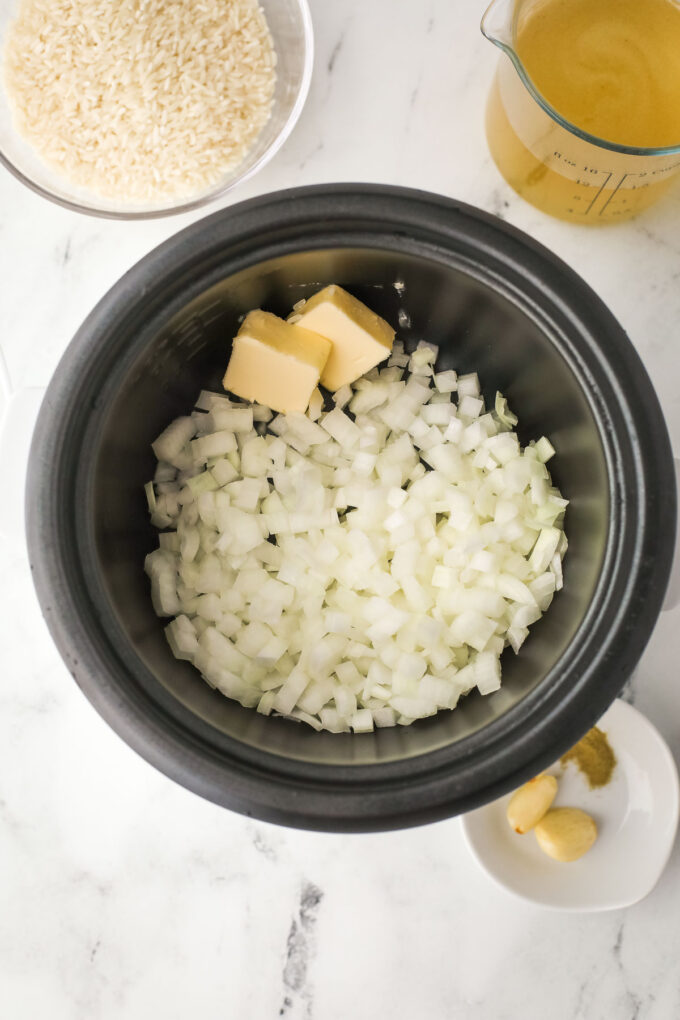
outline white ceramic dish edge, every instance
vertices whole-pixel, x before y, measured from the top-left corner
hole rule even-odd
[[[511,794],[462,817],[461,823],[464,839],[473,858],[495,885],[527,903],[562,912],[578,913],[607,911],[625,908],[639,902],[652,892],[664,871],[673,849],[680,810],[680,787],[676,763],[668,746],[651,722],[631,705],[617,699],[600,721],[604,729],[616,725],[622,725],[650,739],[657,757],[655,783],[665,782],[664,797],[671,810],[663,822],[664,844],[644,878],[640,878],[641,868],[636,871],[628,893],[602,900],[583,898],[572,904],[557,901],[546,894],[539,881],[532,890],[531,878],[523,873],[532,854],[531,866],[538,860],[544,867],[544,874],[552,873],[557,888],[565,889],[565,878],[573,888],[580,872],[564,870],[579,867],[581,876],[589,868],[589,854],[575,865],[563,865],[552,861],[539,850],[530,834],[521,838],[510,831],[505,818],[505,807]],[[595,815],[612,796],[609,787],[591,793],[573,767],[563,772],[558,764],[549,770],[561,777],[560,786],[566,788],[556,803],[572,803],[587,810],[591,799],[596,806],[590,808]],[[482,835],[496,828],[504,846],[511,848],[505,858],[506,868],[514,868],[515,882],[510,881],[494,867],[494,854],[498,849],[494,841],[486,851]],[[619,797],[634,755],[629,747],[618,746],[619,768],[627,774],[619,780]],[[629,817],[629,805],[626,801],[622,823]],[[611,855],[613,851],[610,846],[603,849]],[[581,794],[575,793],[579,783],[582,788]],[[630,857],[625,863],[630,867]]]

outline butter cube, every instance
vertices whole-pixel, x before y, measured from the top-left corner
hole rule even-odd
[[[389,356],[396,331],[383,319],[339,286],[331,285],[321,290],[306,302],[296,320],[297,325],[313,331],[332,342],[332,349],[321,375],[321,382],[327,389],[334,391],[352,382]]]
[[[281,413],[306,411],[312,394],[319,383],[320,375],[330,353],[331,345],[329,341],[305,328],[288,323],[272,314],[261,310],[248,312],[234,340],[232,352],[223,382],[224,388],[238,396],[259,403]]]

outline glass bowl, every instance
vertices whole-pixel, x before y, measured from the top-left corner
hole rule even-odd
[[[0,162],[19,180],[38,194],[64,207],[78,212],[114,219],[144,219],[179,213],[199,208],[232,190],[235,186],[251,177],[277,153],[291,132],[299,117],[308,93],[313,63],[313,30],[307,0],[259,0],[268,22],[277,56],[277,76],[271,116],[242,163],[228,173],[215,185],[189,198],[183,197],[174,202],[128,204],[108,199],[74,185],[50,168],[16,130],[2,82],[2,73],[0,64]],[[0,61],[8,27],[18,7],[18,0],[0,0]]]

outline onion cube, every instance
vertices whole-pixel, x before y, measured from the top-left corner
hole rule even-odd
[[[303,414],[290,413],[286,415],[286,420],[288,424],[288,431],[284,434],[288,437],[291,433],[297,436],[310,446],[323,444],[327,442],[328,438],[328,433],[318,425]]]
[[[287,649],[287,644],[283,639],[272,635],[269,639],[259,650],[256,654],[256,661],[268,668],[272,668],[285,653]]]
[[[263,623],[259,621],[253,621],[242,628],[235,641],[235,644],[238,649],[250,658],[257,656],[260,651],[273,636],[269,628]],[[280,653],[281,655],[285,650],[285,645]]]
[[[277,694],[273,704],[274,710],[285,715],[289,714],[296,705],[298,699],[302,694],[309,682],[309,678],[305,672],[297,666],[291,673]]]
[[[370,732],[374,729],[372,712],[368,709],[361,709],[353,714],[349,721],[351,727],[355,733]]]
[[[475,661],[474,667],[476,683],[478,689],[483,696],[499,689],[501,685],[501,672],[499,658],[491,652],[480,652]]]
[[[317,387],[313,392],[310,399],[307,413],[312,421],[317,421],[323,409],[324,403],[323,396]]]
[[[508,641],[514,652],[517,654],[529,633],[528,628],[524,627],[510,627],[507,632]]]
[[[477,373],[472,373],[460,376],[457,379],[459,397],[471,396],[472,397],[478,397],[480,393],[480,387]]]
[[[216,407],[222,407],[227,408],[233,406],[232,400],[224,394],[219,394],[209,391],[202,390],[199,394],[199,396],[194,405],[196,409],[208,412],[212,411]]]
[[[270,467],[269,447],[264,437],[256,436],[245,441],[241,449],[241,473],[245,476],[251,476],[257,478],[267,474]]]
[[[463,644],[467,644],[481,652],[496,629],[496,622],[475,611],[464,611],[454,619],[449,629],[451,637],[454,641]]]
[[[461,396],[459,387],[459,393],[458,414],[462,417],[466,417],[472,419],[477,419],[483,410],[483,401],[479,398],[472,396]]]
[[[335,408],[334,410],[322,416],[319,421],[320,425],[334,439],[338,442],[343,449],[355,445],[358,441],[360,437],[360,431],[354,422],[339,408]]]
[[[537,574],[543,573],[549,566],[556,552],[560,538],[561,533],[557,528],[551,527],[542,529],[538,537],[529,559],[531,569]]]
[[[553,457],[555,453],[554,447],[546,437],[541,437],[535,444],[534,448],[538,458],[541,463],[545,463]]]
[[[434,374],[434,383],[438,392],[443,393],[450,393],[456,391],[458,386],[458,380],[457,373],[451,369]]]
[[[335,687],[331,679],[326,678],[319,680],[315,680],[310,683],[298,700],[298,708],[312,715],[317,715],[321,710],[330,700],[333,695]]]
[[[159,460],[174,464],[196,432],[196,424],[192,416],[185,416],[176,419],[165,429],[151,445],[154,453]]]
[[[198,639],[194,626],[186,615],[180,614],[168,624],[165,630],[166,637],[176,658],[192,661],[198,649]]]
[[[347,405],[352,397],[353,392],[350,385],[343,385],[333,393],[333,397],[332,398],[335,406],[341,409]]]
[[[536,601],[528,586],[516,577],[508,573],[502,573],[496,577],[496,587],[498,592],[506,598],[523,604],[532,605],[536,605]]]
[[[215,431],[226,430],[233,432],[251,432],[253,428],[254,418],[253,407],[242,407],[222,408],[218,406],[212,410],[211,415],[213,426]]]
[[[444,433],[444,441],[455,444],[459,443],[462,437],[465,425],[458,417],[453,417],[449,422]]]
[[[377,453],[361,452],[354,457],[353,464],[353,470],[359,475],[363,477],[369,477],[372,473],[376,465],[377,459]]]
[[[390,507],[397,509],[405,503],[408,497],[407,491],[400,487],[393,487],[388,491],[387,498],[387,502]]]
[[[431,582],[434,587],[444,589],[450,588],[453,582],[453,577],[452,570],[448,567],[441,565],[437,565],[434,569]]]
[[[323,728],[333,733],[345,732],[349,730],[349,725],[342,720],[336,708],[325,707],[320,710],[319,714]]]
[[[372,710],[372,716],[376,727],[381,728],[394,726],[396,722],[396,714],[394,710],[388,706]]]
[[[460,440],[460,447],[463,452],[467,453],[479,447],[486,437],[483,429],[479,422],[473,422],[465,427]]]
[[[270,715],[274,705],[277,695],[276,690],[272,690],[266,691],[262,696],[257,706],[257,711],[264,715]]]
[[[238,472],[233,466],[228,459],[224,458],[216,461],[209,470],[220,488],[239,477]]]
[[[233,431],[221,430],[191,441],[190,446],[193,455],[197,463],[205,462],[212,457],[222,457],[237,449],[236,438]]]
[[[424,407],[422,411],[422,419],[430,425],[434,425],[447,426],[456,415],[456,410],[453,404],[449,403],[440,403],[436,404],[430,404]]]
[[[484,447],[499,464],[504,465],[517,458],[520,454],[519,443],[517,437],[514,433],[501,433],[501,434],[489,437],[484,442]]]
[[[400,655],[396,665],[395,672],[396,676],[403,678],[408,683],[413,683],[419,681],[426,671],[427,667],[426,659],[421,655],[414,653],[405,653]]]
[[[563,575],[562,564],[559,552],[554,555],[550,565],[550,569],[555,578],[555,587],[556,591],[562,590],[563,584]]]

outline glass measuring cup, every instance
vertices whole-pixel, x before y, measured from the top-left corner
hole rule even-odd
[[[576,127],[559,114],[536,89],[516,51],[515,43],[518,21],[539,4],[541,0],[493,0],[483,16],[480,30],[502,53],[487,104],[486,131],[490,152],[498,168],[510,185],[525,199],[549,214],[573,222],[595,225],[628,219],[650,206],[668,189],[680,171],[680,145],[662,148],[640,148],[608,142]]]

